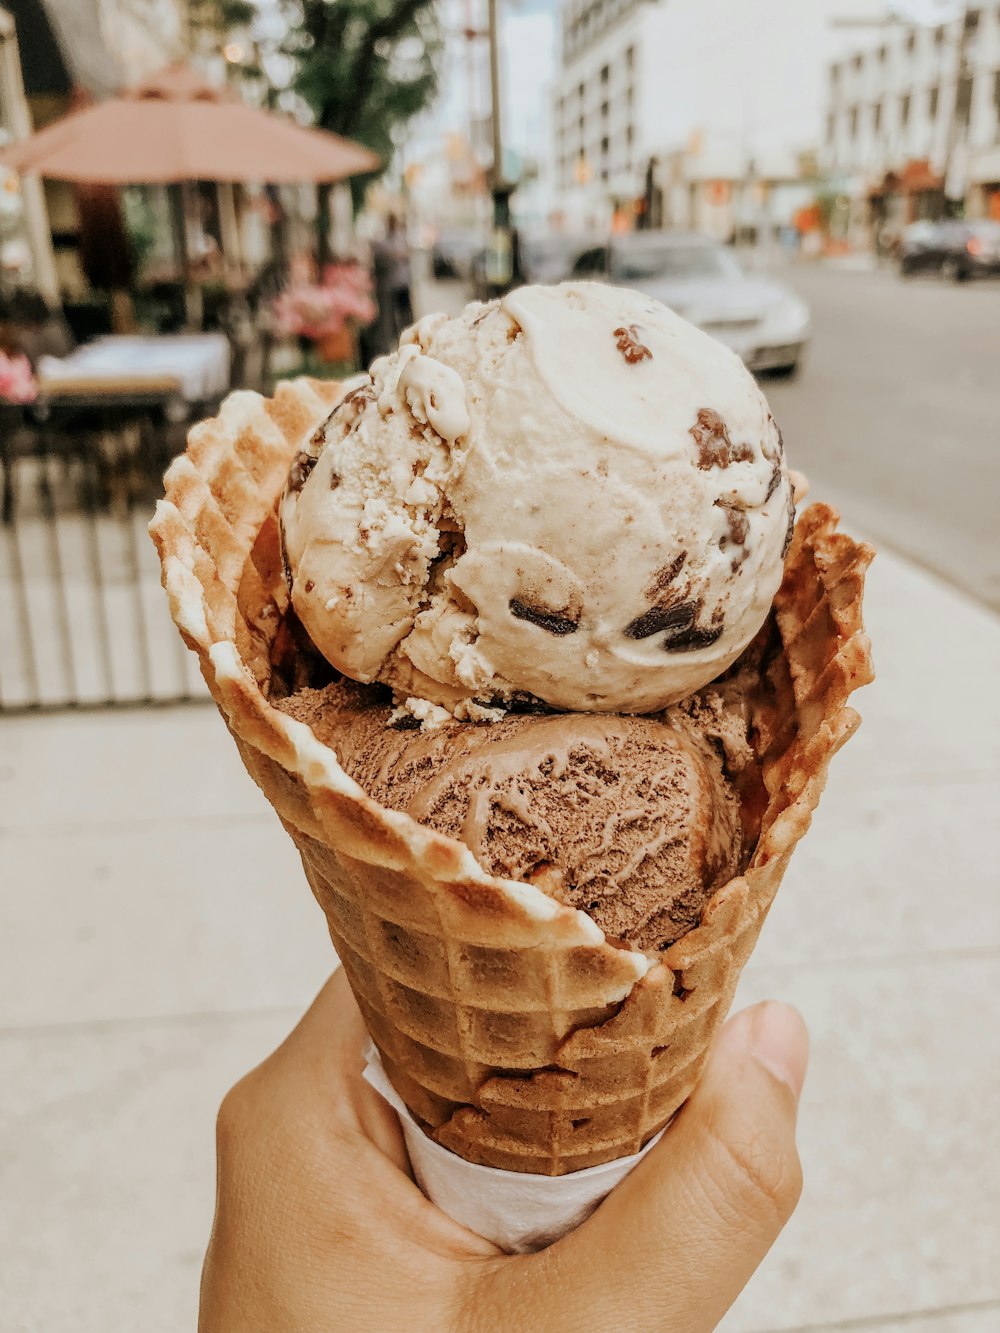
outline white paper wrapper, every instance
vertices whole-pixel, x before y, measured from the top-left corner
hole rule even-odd
[[[505,1171],[468,1162],[425,1136],[390,1083],[374,1045],[367,1048],[364,1078],[398,1113],[416,1182],[427,1197],[452,1218],[511,1253],[524,1253],[541,1249],[579,1225],[662,1137],[658,1133],[638,1154],[559,1177]]]

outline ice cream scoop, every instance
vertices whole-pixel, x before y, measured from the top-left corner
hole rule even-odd
[[[374,363],[369,377],[350,391],[293,464],[281,508],[283,546],[293,605],[313,642],[334,667],[360,682],[387,682],[398,697],[433,701],[459,718],[491,717],[518,697],[530,696],[563,711],[645,713],[664,708],[712,680],[734,661],[762,624],[778,587],[794,508],[780,433],[755,382],[733,353],[650,298],[633,291],[587,283],[518,289],[499,302],[469,305],[459,317],[429,316],[406,333],[398,351]]]
[[[532,883],[559,900],[586,911],[608,936],[648,949],[662,949],[694,927],[712,891],[742,870],[743,839],[739,804],[730,776],[752,762],[741,705],[712,691],[656,718],[589,714],[509,715],[501,721],[478,726],[452,721],[428,730],[414,729],[412,716],[375,701],[366,688],[340,681],[321,690],[304,689],[277,705],[335,748],[341,766],[374,799],[464,843],[489,875]]]

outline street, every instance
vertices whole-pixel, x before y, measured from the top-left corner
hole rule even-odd
[[[1000,485],[1000,280],[953,285],[931,276],[902,280],[890,269],[876,272],[802,265],[776,272],[810,303],[814,331],[812,345],[797,379],[762,378],[762,386],[781,426],[791,466],[808,474],[811,499],[826,499],[840,507],[846,526],[910,559],[1000,612],[1000,543],[996,510]],[[417,287],[418,313],[439,309],[457,314],[467,296],[459,283],[421,282]]]
[[[812,498],[828,498],[842,509],[847,525],[932,571],[993,608],[1000,611],[1000,547],[997,510],[1000,485],[1000,281],[952,285],[933,278],[899,279],[894,273],[803,267],[784,274],[812,307],[815,338],[804,367],[794,382],[767,380],[762,384],[781,426],[791,464],[809,475]]]

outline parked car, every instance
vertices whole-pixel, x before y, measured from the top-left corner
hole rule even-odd
[[[940,222],[917,222],[904,229],[900,244],[899,265],[900,273],[905,276],[921,271],[935,271],[951,281],[963,281],[978,275],[1000,274],[1000,222],[989,221],[973,222],[954,218]]]
[[[750,370],[793,374],[799,365],[811,333],[810,309],[788,286],[774,279],[747,275],[729,248],[698,234],[642,232],[627,234],[581,252],[571,267],[572,277],[606,280],[642,291],[659,300],[737,352]]]
[[[598,237],[558,232],[524,233],[521,239],[521,260],[526,282],[549,284],[562,282],[570,276],[577,257],[586,249],[598,244]]]
[[[456,228],[443,230],[436,237],[431,248],[431,265],[434,278],[439,280],[456,279],[468,280],[473,274],[473,266],[477,255],[481,250],[484,241],[478,231]]]

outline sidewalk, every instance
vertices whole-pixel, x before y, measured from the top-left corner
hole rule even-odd
[[[7,1203],[0,1225],[0,1327],[26,1333],[103,1333],[110,1329],[171,1333],[194,1328],[199,1268],[212,1214],[214,1111],[225,1089],[283,1037],[332,966],[330,947],[290,842],[247,775],[214,709],[195,705],[181,709],[0,719],[0,1142],[0,1193]],[[814,829],[796,856],[740,990],[741,1002],[778,995],[800,1006],[812,1028],[813,1056],[799,1123],[806,1186],[799,1212],[723,1327],[728,1333],[859,1328],[906,1333],[994,1333],[1000,1326],[997,1106],[1000,1102],[1000,918],[996,893],[997,797],[1000,780],[1000,621],[885,552],[872,569],[868,615],[880,680],[859,697],[865,725],[837,761]]]

